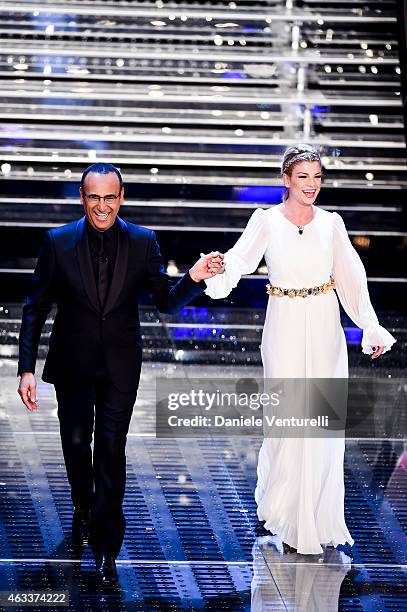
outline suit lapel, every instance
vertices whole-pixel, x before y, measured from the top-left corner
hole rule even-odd
[[[86,217],[82,217],[77,223],[76,238],[76,251],[84,289],[91,304],[95,311],[100,312],[97,290],[91,259],[85,224]]]
[[[129,233],[126,223],[119,217],[117,217],[118,229],[119,229],[118,236],[116,260],[112,279],[104,310],[104,314],[107,314],[113,307],[119,297],[120,293],[123,288],[127,272],[129,245]]]

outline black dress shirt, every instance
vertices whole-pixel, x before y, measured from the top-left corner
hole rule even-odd
[[[96,286],[98,285],[99,267],[99,246],[100,244],[98,234],[103,234],[104,249],[107,253],[108,259],[108,292],[113,277],[115,262],[117,253],[118,235],[118,224],[116,220],[111,228],[103,232],[99,232],[91,226],[86,218],[86,228],[92,265]],[[105,359],[102,348],[102,342],[100,338],[100,351],[97,359],[92,362],[95,376],[104,376],[108,375]]]
[[[108,291],[110,286],[113,276],[117,251],[118,235],[118,225],[116,220],[112,227],[103,232],[99,232],[91,226],[86,218],[86,228],[88,239],[91,258],[96,285],[98,282],[98,274],[99,272],[98,267],[99,263],[98,259],[99,249],[99,245],[98,234],[103,234],[104,248],[107,253],[108,259]]]

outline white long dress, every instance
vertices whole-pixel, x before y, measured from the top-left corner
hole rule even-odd
[[[314,206],[314,217],[300,236],[297,226],[284,217],[280,205],[266,210],[256,209],[244,231],[232,249],[225,253],[225,272],[206,281],[206,294],[214,299],[226,297],[239,281],[242,275],[255,272],[264,254],[271,284],[283,288],[307,288],[322,285],[333,275],[337,286],[336,291],[344,309],[357,326],[363,329],[362,350],[369,355],[372,351],[370,345],[385,345],[385,351],[390,349],[395,340],[387,330],[380,326],[370,301],[364,267],[350,241],[342,217]],[[322,552],[321,544],[354,544],[344,520],[344,478],[343,474],[344,438],[265,438],[259,453],[255,496],[259,520],[266,520],[265,527],[299,552],[305,554],[317,554]],[[337,295],[331,290],[325,294],[296,298],[269,296],[262,338],[261,351],[265,378],[343,378],[349,376],[346,340],[341,324]]]

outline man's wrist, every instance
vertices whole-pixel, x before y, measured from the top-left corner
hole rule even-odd
[[[189,274],[191,278],[194,282],[198,283],[202,280],[201,279],[197,277],[196,273],[194,271],[192,267],[190,270],[189,268]]]

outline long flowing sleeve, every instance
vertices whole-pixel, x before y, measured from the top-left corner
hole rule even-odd
[[[333,213],[334,217],[333,238],[334,243],[333,258],[333,275],[336,282],[337,294],[346,313],[363,331],[362,344],[362,351],[366,354],[372,354],[371,346],[384,346],[384,352],[388,351],[397,340],[384,328],[380,325],[376,314],[371,303],[368,290],[366,274],[362,261],[351,243],[343,220],[337,213]]]
[[[269,238],[266,216],[266,211],[259,208],[252,215],[245,229],[233,247],[225,253],[225,272],[209,279],[205,280],[207,286],[205,293],[210,297],[214,299],[224,298],[229,295],[232,289],[236,287],[242,275],[254,272],[257,268],[265,252]]]

